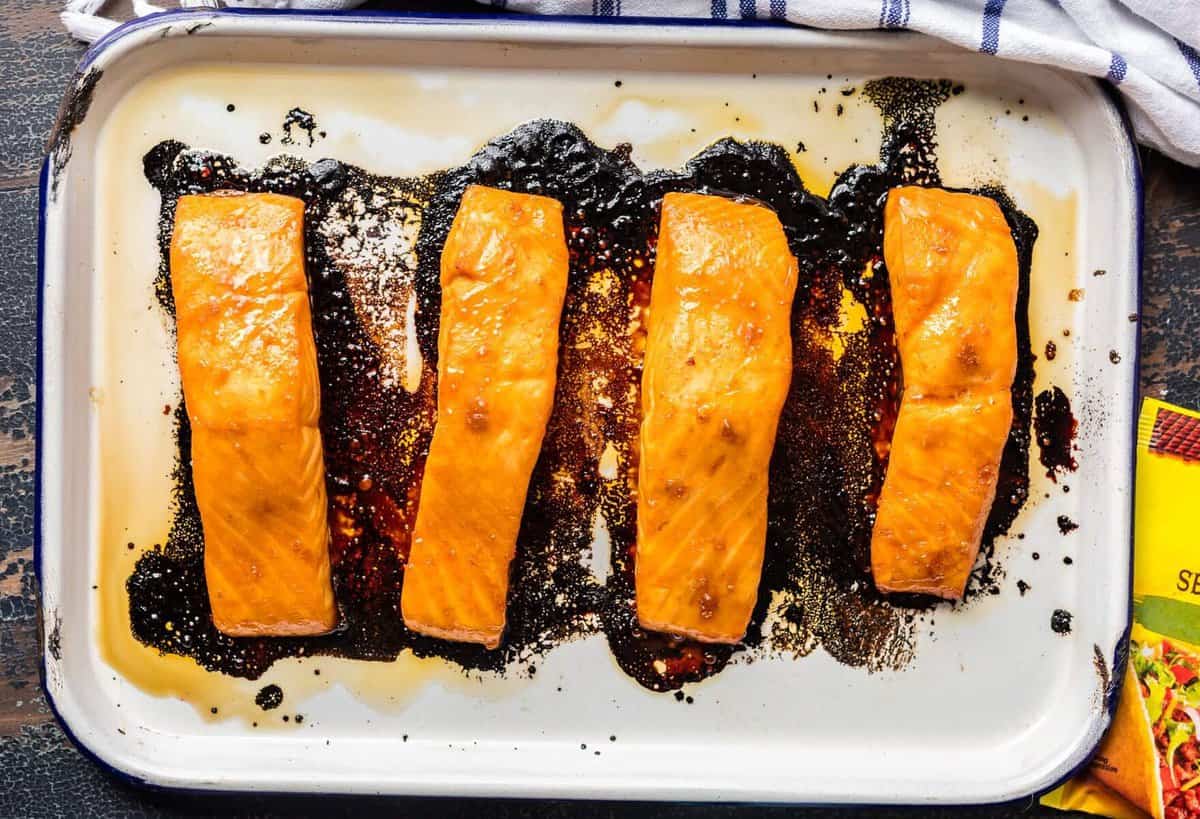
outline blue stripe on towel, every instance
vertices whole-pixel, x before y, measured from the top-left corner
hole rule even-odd
[[[1127,65],[1125,60],[1118,54],[1113,52],[1106,78],[1115,84],[1120,84],[1125,78],[1127,71]]]
[[[998,49],[1000,20],[1006,0],[987,0],[983,13],[981,46],[980,51],[991,54],[996,54]]]
[[[1200,56],[1194,48],[1182,41],[1176,39],[1175,41],[1181,53],[1198,84],[1200,84]]]
[[[879,27],[892,29],[901,28],[907,25],[910,9],[908,0],[882,0],[879,22]]]

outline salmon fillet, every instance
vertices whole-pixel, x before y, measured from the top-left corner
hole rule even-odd
[[[919,592],[950,599],[961,598],[978,552],[983,530],[995,496],[1000,460],[1012,423],[1011,389],[1017,362],[1015,313],[1018,285],[1018,256],[1007,222],[995,200],[982,196],[913,187],[891,189],[885,208],[884,254],[891,284],[896,334],[904,376],[904,390],[873,532],[871,555],[876,586],[884,592]]]
[[[402,591],[402,614],[407,628],[431,636],[498,647],[505,625],[509,574],[531,474],[538,458],[553,403],[556,381],[559,323],[567,286],[568,257],[560,202],[543,197],[471,185],[465,193],[445,243],[441,260],[442,303],[438,347],[438,414],[423,477],[412,543]]]
[[[235,636],[313,635],[329,631],[337,621],[330,576],[323,448],[318,427],[320,401],[316,354],[304,266],[303,201],[282,195],[223,192],[211,195],[190,195],[179,198],[170,251],[171,284],[175,306],[181,379],[192,431],[191,459],[195,493],[203,526],[205,571],[214,624],[223,633]]]
[[[762,206],[709,195],[671,192],[664,197],[650,305],[642,390],[635,576],[638,619],[643,627],[710,642],[734,643],[743,637],[756,600],[764,554],[767,522],[768,469],[777,427],[791,379],[790,313],[799,270],[776,214]]]

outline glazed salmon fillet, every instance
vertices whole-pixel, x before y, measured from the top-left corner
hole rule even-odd
[[[655,271],[652,285],[642,389],[635,575],[638,619],[643,627],[709,642],[730,643],[742,639],[757,598],[766,538],[769,463],[791,376],[790,314],[799,271],[777,216],[766,207],[709,195],[670,192],[663,201]]]
[[[955,600],[961,597],[978,552],[983,530],[995,496],[1000,460],[1012,423],[1011,389],[1017,362],[1015,311],[1018,287],[1018,258],[1010,229],[996,201],[982,196],[916,187],[901,187],[890,190],[885,208],[884,254],[891,284],[896,334],[903,371],[904,390],[873,531],[871,554],[875,585],[884,592],[918,592]]]
[[[221,192],[210,195],[189,195],[179,198],[170,250],[170,275],[176,315],[179,363],[184,396],[192,430],[191,459],[195,490],[204,536],[204,565],[214,624],[223,633],[234,636],[312,635],[327,632],[335,625],[336,613],[331,584],[323,449],[318,424],[320,405],[318,372],[304,264],[304,202],[282,195]]]
[[[402,590],[402,614],[407,628],[431,636],[498,647],[505,627],[509,572],[531,475],[538,458],[553,403],[556,382],[559,324],[567,287],[568,259],[561,204],[553,199],[471,185],[464,194],[441,256],[442,303],[438,345],[438,404],[437,419],[424,472],[412,542]]]

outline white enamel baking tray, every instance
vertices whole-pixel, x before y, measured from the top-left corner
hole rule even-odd
[[[576,21],[274,15],[195,12],[137,20],[89,51],[77,85],[95,84],[85,116],[75,104],[48,163],[43,187],[38,539],[48,696],[68,732],[100,762],[126,777],[159,786],[283,791],[760,801],[957,803],[1007,800],[1051,786],[1083,762],[1109,721],[1109,679],[1128,623],[1131,511],[1140,220],[1138,161],[1119,110],[1092,80],[955,50],[916,35],[818,32],[791,28],[650,24],[598,25]],[[113,635],[133,557],[125,544],[162,542],[170,519],[171,418],[162,413],[179,395],[168,329],[153,300],[157,195],[142,178],[141,155],[164,137],[227,153],[252,166],[283,150],[311,159],[329,155],[386,174],[417,173],[462,162],[485,141],[532,117],[571,119],[605,147],[627,140],[642,167],[676,165],[714,139],[729,134],[808,144],[796,163],[817,188],[850,163],[877,158],[880,114],[857,94],[840,117],[811,108],[819,86],[850,86],[885,75],[952,78],[968,87],[938,110],[939,157],[946,184],[963,187],[999,180],[1041,227],[1032,276],[1031,322],[1039,391],[1054,383],[1067,391],[1079,421],[1078,472],[1052,484],[1033,461],[1032,499],[996,552],[1005,570],[1000,593],[959,609],[945,607],[919,629],[915,658],[902,670],[873,672],[839,665],[823,652],[737,664],[690,690],[693,705],[644,690],[618,670],[600,636],[561,646],[540,660],[536,677],[471,677],[403,654],[395,664],[288,659],[254,682],[221,678]],[[258,142],[297,104],[315,113],[328,136],[311,148]],[[284,686],[285,706],[272,713],[234,707],[269,682]],[[1072,612],[1072,633],[1056,635],[1048,625],[1055,609]],[[1081,524],[1069,537],[1057,532],[1059,514]],[[280,722],[281,712],[306,714],[303,725]],[[1051,363],[1040,352],[1049,338],[1060,351]]]

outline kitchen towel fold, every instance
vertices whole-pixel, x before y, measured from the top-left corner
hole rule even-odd
[[[962,47],[1008,59],[1045,64],[1107,80],[1123,95],[1139,140],[1182,162],[1200,166],[1200,1],[1166,3],[1161,0],[876,0],[480,0],[495,8],[540,14],[609,17],[679,17],[724,19],[769,19],[828,29],[905,29],[923,32]],[[227,0],[228,4],[300,8],[351,7],[358,0]],[[67,8],[91,6],[91,14],[104,0],[71,0]],[[79,23],[67,22],[77,36],[89,34]],[[185,5],[215,5],[214,0],[183,0]],[[135,6],[149,6],[145,0],[134,0]]]

